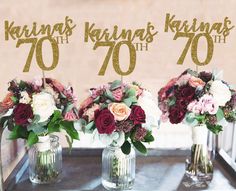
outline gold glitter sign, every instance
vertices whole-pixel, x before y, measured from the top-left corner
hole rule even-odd
[[[13,21],[10,22],[6,20],[5,23],[5,41],[12,40],[17,40],[16,47],[17,48],[24,44],[32,44],[24,67],[23,72],[29,72],[29,71],[34,53],[35,53],[38,66],[44,71],[49,71],[54,69],[58,65],[59,57],[59,49],[58,44],[69,43],[69,38],[72,34],[73,30],[76,26],[73,22],[73,20],[66,15],[64,22],[57,23],[53,25],[45,24],[40,25],[35,22],[30,26],[26,25],[22,26],[15,25],[15,22]],[[42,46],[45,41],[48,41],[51,45],[53,57],[52,62],[50,66],[44,63],[43,59],[42,50]]]
[[[108,47],[108,50],[101,68],[97,74],[102,76],[105,75],[106,70],[109,63],[110,59],[112,59],[113,67],[116,73],[122,76],[130,75],[134,70],[136,65],[136,51],[148,51],[149,44],[154,41],[154,37],[157,33],[154,26],[151,22],[148,22],[146,28],[142,28],[134,30],[128,29],[120,29],[116,24],[111,31],[108,28],[102,29],[96,27],[94,23],[85,22],[85,29],[84,42],[89,42],[90,41],[94,43],[93,51],[100,47]],[[123,71],[120,66],[119,57],[120,50],[122,46],[128,46],[130,58],[129,62],[129,66],[127,71]]]
[[[165,26],[164,31],[167,32],[171,32],[175,33],[173,40],[177,40],[177,39],[182,37],[188,39],[184,49],[183,50],[177,62],[177,64],[183,64],[184,60],[189,49],[191,48],[191,55],[192,59],[195,64],[200,66],[209,64],[212,58],[214,50],[214,43],[226,43],[227,38],[226,38],[230,33],[230,31],[235,27],[231,25],[232,21],[227,17],[225,17],[223,21],[211,23],[201,21],[200,23],[195,17],[190,23],[188,20],[182,21],[175,18],[175,15],[172,15],[168,13],[166,15]],[[207,52],[205,60],[201,61],[199,60],[198,55],[198,47],[199,39],[203,37],[206,41],[207,47]]]

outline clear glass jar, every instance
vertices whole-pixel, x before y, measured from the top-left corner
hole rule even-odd
[[[198,126],[192,127],[192,134],[193,144],[191,148],[191,154],[190,158],[186,159],[186,166],[185,175],[189,178],[190,182],[189,181],[189,186],[194,186],[192,185],[199,187],[207,186],[211,181],[213,177],[213,165],[211,160],[212,156],[212,152],[214,151],[213,146],[213,137],[212,133],[210,133],[206,126],[207,125],[200,125]]]
[[[29,176],[30,180],[32,183],[43,184],[55,183],[61,180],[62,168],[62,148],[60,144],[59,143],[59,137],[54,135],[49,135],[51,136],[46,135],[48,136],[39,136],[39,140],[37,144],[34,145],[30,148],[28,153],[29,157]]]
[[[102,183],[104,187],[108,190],[123,190],[132,189],[133,183],[134,185],[135,175],[135,159],[136,161],[135,152],[133,148],[131,148],[130,154],[126,155],[124,154],[119,146],[114,145],[110,145],[103,150],[102,157]]]

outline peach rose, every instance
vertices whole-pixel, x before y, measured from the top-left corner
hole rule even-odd
[[[10,94],[9,92],[1,103],[1,107],[3,107],[5,109],[11,109],[9,108],[13,107],[14,103],[11,98],[13,95],[13,94],[11,91]]]
[[[202,86],[202,88],[205,84],[206,83],[199,78],[195,78],[197,77],[192,76],[189,81],[189,85],[193,87],[194,87]]]
[[[131,110],[126,104],[122,103],[110,103],[108,106],[108,108],[113,115],[114,115],[115,119],[115,120],[120,121],[124,120],[128,118],[131,112]]]

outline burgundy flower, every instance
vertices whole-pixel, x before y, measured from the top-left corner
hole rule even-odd
[[[128,118],[131,118],[129,119],[133,121],[134,125],[145,123],[146,116],[144,110],[139,106],[133,106],[131,112],[130,117]]]
[[[148,131],[144,128],[142,128],[141,126],[137,128],[135,134],[134,139],[137,141],[143,141],[145,136],[146,136],[147,132]]]
[[[130,132],[133,127],[135,126],[131,120],[124,120],[122,121],[117,121],[116,126],[116,130],[119,131],[123,131],[125,133]]]
[[[172,107],[171,107],[169,111],[169,118],[171,123],[173,124],[177,124],[181,122],[182,122],[183,118],[184,119],[186,112],[183,108],[176,106]]]
[[[111,134],[115,129],[115,122],[113,114],[106,108],[107,109],[104,109],[100,111],[101,110],[96,110],[95,113],[95,124],[99,133],[102,134]]]
[[[26,125],[30,122],[27,120],[32,119],[33,119],[33,112],[30,104],[26,104],[20,103],[14,108],[13,112],[13,116],[16,124],[19,125]]]
[[[212,79],[212,73],[203,71],[204,72],[200,72],[199,74],[199,78],[203,80],[203,81],[207,83],[208,82]]]
[[[190,102],[194,99],[195,93],[195,88],[188,85],[187,85],[180,87],[177,91],[177,99],[182,99],[180,98],[187,100],[185,101]]]

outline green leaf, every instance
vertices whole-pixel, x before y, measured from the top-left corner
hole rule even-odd
[[[154,138],[152,134],[151,135],[151,131],[149,131],[144,138],[144,142],[153,142],[154,140]]]
[[[28,135],[27,143],[30,148],[33,144],[34,144],[38,142],[38,137],[34,132],[30,132],[29,137]]]
[[[74,123],[71,121],[61,121],[61,123],[60,123],[63,128],[72,139],[80,140],[79,139],[79,135],[77,131],[74,127]]]
[[[145,146],[139,141],[132,141],[133,144],[136,149],[143,154],[147,154],[147,150]]]
[[[13,103],[17,103],[18,101],[17,97],[13,96],[11,96],[11,101],[12,99]]]
[[[121,147],[122,152],[127,155],[129,154],[131,150],[131,146],[130,142],[126,140]]]
[[[59,110],[55,110],[53,114],[53,116],[51,120],[49,121],[51,122],[53,122],[58,121],[56,120],[63,118],[61,116],[61,112]]]
[[[21,80],[19,84],[19,87],[22,91],[27,85],[27,83]]]
[[[15,125],[9,135],[8,139],[12,140],[20,138],[27,139],[29,132],[28,134],[27,128],[17,125],[16,126]]]
[[[216,114],[217,120],[217,121],[221,121],[224,117],[224,113],[222,109],[221,110],[220,106]]]
[[[137,103],[137,99],[136,96],[132,96],[132,97],[127,98],[122,101],[129,107],[134,104]]]
[[[211,125],[207,123],[206,126],[207,124],[207,128],[215,134],[217,134],[223,130],[223,127],[220,125]]]
[[[110,88],[112,90],[114,90],[120,87],[121,87],[122,83],[120,80],[116,80],[112,82]]]

